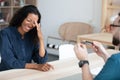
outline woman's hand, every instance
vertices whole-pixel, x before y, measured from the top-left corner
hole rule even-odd
[[[35,24],[37,31],[37,36],[38,34],[40,48],[39,49],[39,55],[42,57],[46,56],[45,55],[45,50],[43,37],[41,30],[40,23],[38,24],[36,21]]]
[[[74,50],[76,55],[79,60],[88,60],[88,54],[87,50],[86,45],[79,43],[75,45]]]
[[[37,64],[36,70],[44,71],[45,72],[51,70],[49,69],[54,69],[53,66],[47,63],[43,64]]]
[[[51,65],[47,63],[43,64],[30,63],[26,63],[25,68],[28,69],[33,69],[41,71],[45,71],[43,72],[48,71],[51,69],[53,69],[55,68]]]
[[[37,33],[38,37],[40,40],[43,39],[43,35],[42,35],[40,23],[39,24],[36,22],[35,21],[36,30],[37,28]]]
[[[93,41],[93,46],[92,46],[94,51],[96,52],[98,56],[102,57],[104,60],[105,62],[109,57],[111,55],[109,55],[101,43],[96,41]]]

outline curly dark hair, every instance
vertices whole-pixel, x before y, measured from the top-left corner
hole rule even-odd
[[[27,5],[21,8],[17,11],[16,12],[13,16],[9,24],[9,27],[14,27],[18,28],[20,25],[21,27],[21,25],[24,20],[28,15],[30,13],[37,15],[38,15],[38,21],[36,22],[40,23],[41,17],[41,15],[39,11],[36,6],[32,5]],[[31,34],[32,39],[34,39],[34,42],[37,43],[38,41],[38,39],[36,27],[34,28],[33,29],[29,31],[30,36]]]

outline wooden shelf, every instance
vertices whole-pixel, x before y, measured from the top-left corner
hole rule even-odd
[[[106,8],[111,9],[120,9],[120,6],[113,5],[115,6],[110,5]]]
[[[118,14],[120,9],[120,0],[102,0],[102,13],[101,26],[101,31],[104,32],[110,32],[109,29],[109,24],[111,24],[112,20],[111,22],[111,17],[112,17]]]

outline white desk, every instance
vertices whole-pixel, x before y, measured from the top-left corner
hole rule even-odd
[[[47,71],[49,72],[43,72],[35,70],[27,69],[15,69],[6,71],[0,72],[0,80],[54,80],[69,76],[76,74],[81,73],[81,69],[78,66],[78,60],[75,58],[68,58],[70,59],[59,60],[51,62],[48,62],[53,65],[55,69],[53,70]],[[99,67],[102,67],[104,65],[104,61],[94,53],[90,53],[92,54],[89,54],[90,67],[91,69],[95,69]],[[116,52],[117,51],[109,50],[110,53]]]

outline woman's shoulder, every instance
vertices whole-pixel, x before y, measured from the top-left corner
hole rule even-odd
[[[8,33],[13,32],[14,29],[15,31],[15,27],[7,27],[3,29],[0,31],[0,32],[4,33]]]

